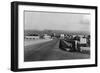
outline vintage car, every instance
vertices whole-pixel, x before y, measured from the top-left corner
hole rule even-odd
[[[75,45],[75,41],[73,40],[66,40],[68,41],[61,39],[59,44],[59,48],[63,49],[61,50],[72,51],[76,51]]]
[[[83,39],[79,40],[81,41],[74,39],[66,39],[68,40],[64,39],[60,39],[59,48],[63,49],[61,50],[72,51],[81,51],[81,47],[87,47],[87,43],[85,38]]]

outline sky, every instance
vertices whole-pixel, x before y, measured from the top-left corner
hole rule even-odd
[[[24,11],[24,16],[25,14],[24,18],[25,16],[24,21],[24,26],[25,30],[47,30],[45,29],[52,30],[61,30],[75,32],[80,32],[78,31],[86,32],[90,32],[90,14],[86,14],[72,13],[66,13],[68,12],[64,13],[49,12],[43,12],[29,11]]]

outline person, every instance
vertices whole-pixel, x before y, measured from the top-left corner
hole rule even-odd
[[[75,44],[75,49],[76,51],[80,51],[80,45],[79,44],[80,38],[77,34],[74,38]]]
[[[90,48],[90,35],[88,35],[87,38],[87,43]]]

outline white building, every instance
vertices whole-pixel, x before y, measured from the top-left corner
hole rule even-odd
[[[64,34],[60,34],[60,39],[64,39],[65,35],[64,37]]]
[[[39,39],[41,37],[37,36],[25,36],[26,39]]]
[[[50,36],[46,34],[44,34],[44,39],[51,39],[51,36]]]
[[[87,43],[87,39],[82,37],[80,39],[80,44],[86,44]]]

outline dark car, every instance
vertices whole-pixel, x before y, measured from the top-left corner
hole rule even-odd
[[[63,49],[61,50],[71,51],[75,51],[76,50],[75,47],[75,41],[73,40],[65,40],[61,39],[59,44],[59,48]]]
[[[63,39],[60,39],[59,48],[63,49],[61,50],[72,51],[80,51],[80,47],[79,40],[80,38],[78,36],[74,37],[70,35],[69,35]]]

